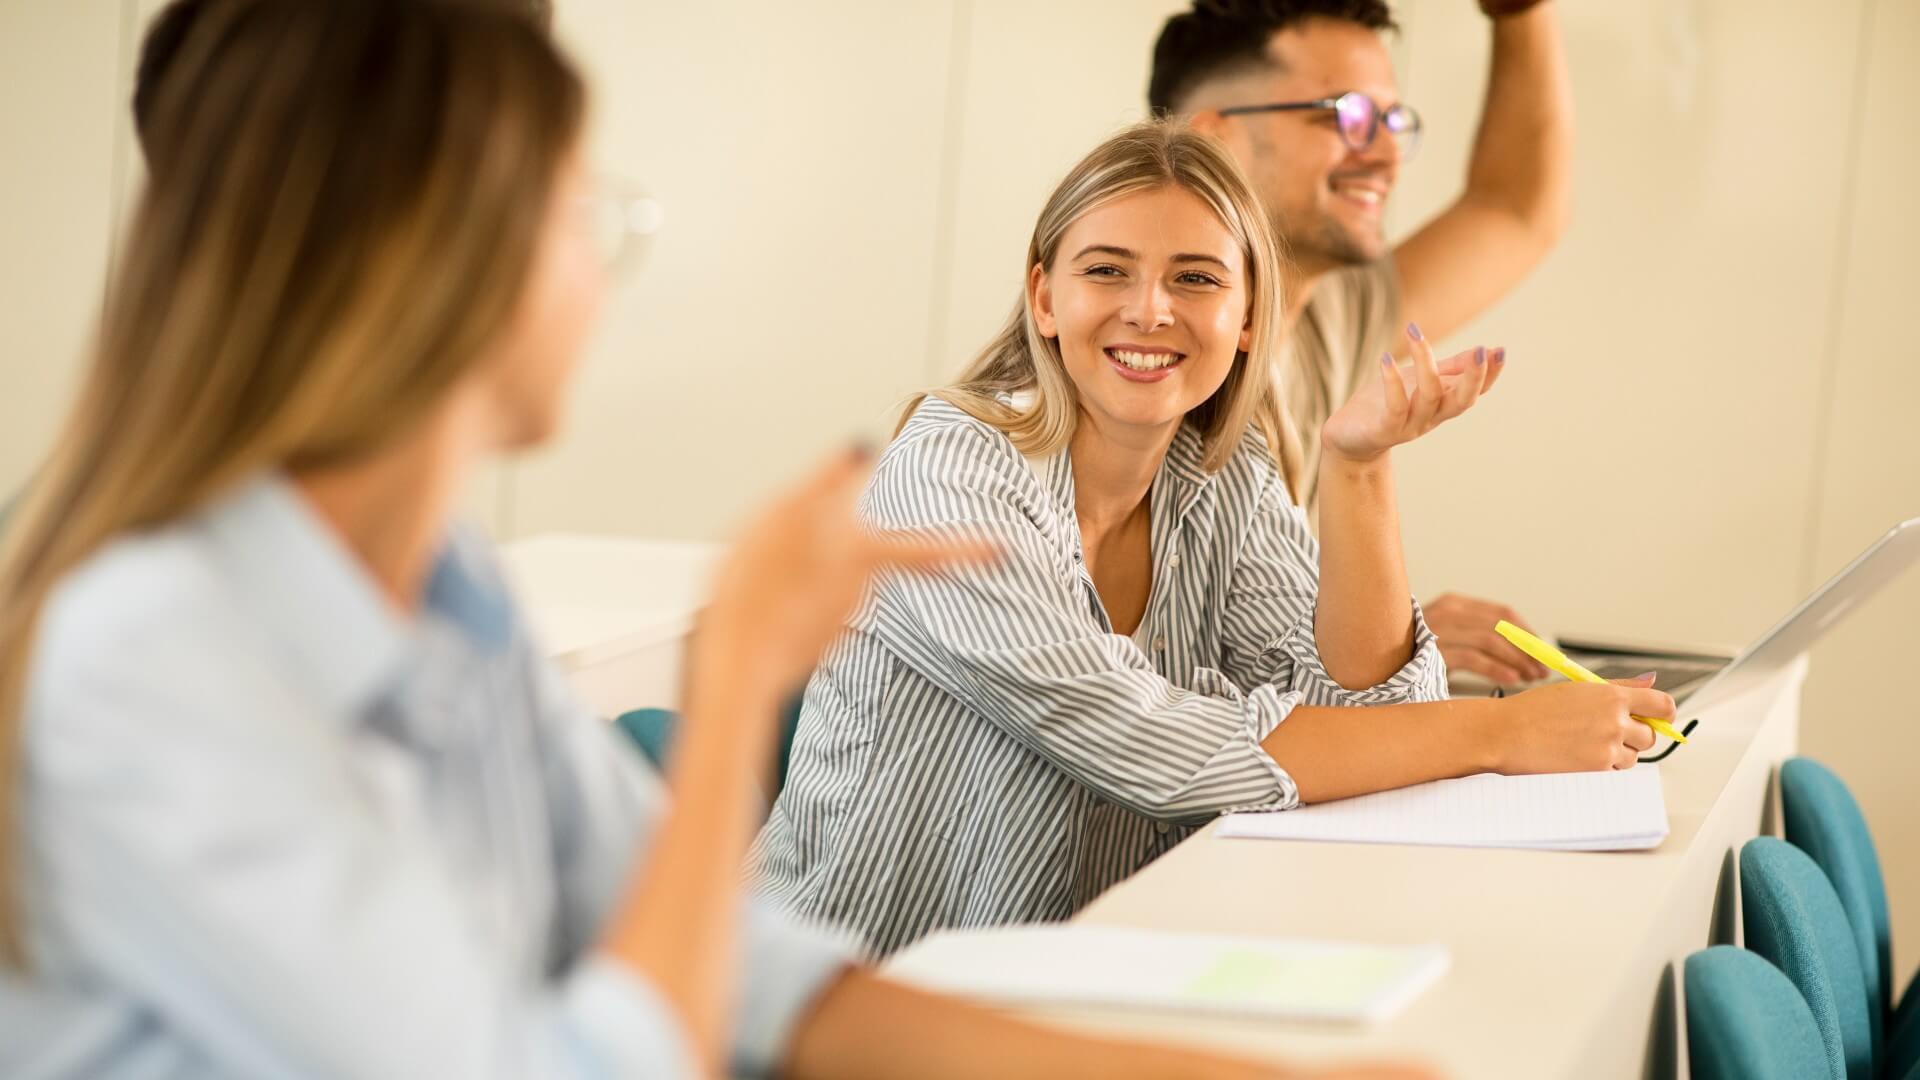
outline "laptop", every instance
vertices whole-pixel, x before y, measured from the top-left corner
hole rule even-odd
[[[1773,677],[1807,650],[1863,600],[1877,593],[1920,559],[1920,520],[1920,516],[1895,525],[1751,644],[1736,653],[1712,649],[1668,648],[1639,643],[1562,636],[1557,643],[1568,657],[1605,679],[1627,679],[1650,670],[1659,674],[1655,685],[1673,695],[1680,707],[1692,712],[1731,698]]]

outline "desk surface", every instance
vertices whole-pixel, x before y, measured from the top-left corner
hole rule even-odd
[[[1672,833],[1652,852],[1594,854],[1222,840],[1211,826],[1096,900],[1076,918],[1085,923],[1374,942],[1446,944],[1453,956],[1449,974],[1393,1021],[1373,1029],[1284,1026],[1181,1014],[1026,1009],[1037,1019],[1117,1034],[1201,1044],[1296,1061],[1406,1056],[1434,1062],[1456,1077],[1590,1078],[1685,1075],[1684,1037],[1677,1020],[1676,964],[1695,948],[1736,938],[1738,921],[1730,853],[1762,829],[1773,767],[1796,747],[1804,660],[1768,684],[1706,712],[1692,742],[1664,762],[1662,776]],[[544,534],[506,546],[505,562],[551,655],[569,669],[605,712],[673,701],[678,641],[690,626],[718,553],[712,545]]]
[[[1377,1057],[1428,1060],[1455,1077],[1593,1078],[1685,1075],[1684,1035],[1678,1030],[1676,964],[1694,949],[1735,938],[1738,918],[1729,852],[1762,829],[1773,767],[1796,746],[1804,659],[1764,687],[1705,712],[1693,740],[1661,765],[1672,834],[1657,850],[1637,853],[1568,853],[1220,839],[1212,825],[1093,902],[1074,921],[1091,924],[1389,943],[1441,943],[1453,953],[1449,974],[1395,1019],[1374,1029],[1271,1025],[1189,1014],[1053,1009],[1020,1010],[1029,1017],[1113,1034],[1201,1044],[1257,1056],[1306,1061]]]

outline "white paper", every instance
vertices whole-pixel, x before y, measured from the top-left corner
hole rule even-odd
[[[1401,1009],[1444,974],[1450,960],[1444,947],[1371,945],[1062,925],[937,932],[893,957],[883,970],[890,977],[931,990],[999,1003],[1109,1006],[1224,1013],[1259,1017],[1351,1023],[1383,1021]]]
[[[1658,847],[1669,830],[1658,766],[1643,763],[1630,770],[1522,776],[1481,775],[1440,781],[1286,811],[1236,813],[1225,818],[1218,829],[1221,837],[1443,846],[1583,850],[1636,850]]]

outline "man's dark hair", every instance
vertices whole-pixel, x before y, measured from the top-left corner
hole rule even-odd
[[[1206,80],[1272,64],[1267,47],[1273,35],[1310,18],[1323,17],[1356,23],[1376,32],[1397,29],[1386,0],[1195,0],[1192,10],[1169,18],[1156,41],[1147,100],[1155,115],[1168,115]]]
[[[150,133],[160,86],[166,74],[172,67],[203,11],[213,0],[173,0],[152,21],[143,41],[138,60],[132,110],[137,135],[144,153],[151,162],[153,156]],[[500,6],[519,8],[543,28],[551,26],[552,0],[488,0]]]
[[[154,18],[142,44],[138,61],[132,107],[136,132],[145,153],[151,159],[150,133],[160,84],[166,72],[170,70],[208,0],[174,0]]]

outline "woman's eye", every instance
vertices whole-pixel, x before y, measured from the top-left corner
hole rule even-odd
[[[1099,264],[1085,269],[1082,273],[1087,276],[1112,277],[1121,275],[1119,268],[1108,264]]]
[[[1217,286],[1221,283],[1215,278],[1202,272],[1190,271],[1181,274],[1176,280],[1183,284],[1202,286]]]

